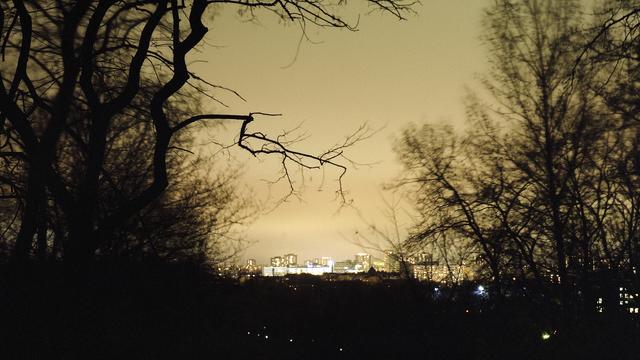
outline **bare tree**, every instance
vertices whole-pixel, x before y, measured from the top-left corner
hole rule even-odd
[[[493,55],[493,67],[490,77],[485,83],[499,106],[493,110],[508,125],[511,137],[504,147],[506,159],[530,182],[531,205],[543,216],[537,216],[538,223],[531,224],[541,243],[549,245],[555,261],[553,273],[557,274],[564,300],[567,300],[571,278],[567,269],[575,243],[567,237],[567,227],[576,210],[575,199],[571,195],[571,186],[592,150],[590,146],[599,139],[608,119],[599,117],[595,111],[599,103],[589,89],[588,81],[594,74],[593,66],[586,64],[575,65],[575,59],[579,56],[582,39],[580,8],[576,1],[522,1],[516,3],[499,1],[488,13],[486,23],[486,41]]]
[[[386,221],[385,223],[375,222],[367,220],[360,214],[361,219],[365,226],[365,231],[356,230],[352,242],[356,245],[368,251],[372,251],[385,258],[387,270],[393,272],[398,271],[403,278],[408,279],[413,278],[413,273],[411,267],[411,259],[425,250],[425,244],[416,242],[411,242],[403,232],[404,226],[401,221],[402,216],[400,207],[401,197],[396,197],[389,200],[383,197],[384,208],[382,214]]]
[[[168,0],[101,0],[96,1],[15,1],[3,3],[0,21],[3,59],[0,92],[1,128],[10,148],[16,149],[25,172],[23,207],[14,252],[16,261],[26,261],[42,214],[47,207],[47,197],[55,204],[64,219],[65,240],[62,246],[65,260],[79,265],[91,260],[96,250],[112,238],[119,227],[159,198],[170,183],[167,163],[178,135],[195,123],[209,121],[239,121],[238,145],[256,155],[269,154],[280,156],[285,167],[294,164],[307,168],[328,165],[346,169],[340,162],[344,147],[337,147],[315,156],[291,149],[287,142],[250,130],[250,123],[263,113],[237,114],[172,114],[167,108],[178,108],[170,104],[187,104],[189,94],[183,90],[190,87],[207,96],[206,90],[215,87],[189,70],[188,57],[201,42],[208,30],[203,22],[207,9],[213,6],[233,6],[252,14],[259,9],[271,10],[284,21],[326,27],[355,29],[338,16],[331,2]],[[139,108],[146,108],[149,131],[141,134],[154,146],[150,160],[152,174],[134,194],[130,194],[115,208],[104,210],[99,208],[101,185],[105,180],[104,165],[109,161],[107,148],[116,140],[108,136],[116,118]],[[81,144],[83,160],[70,167],[60,167],[65,142],[70,139]],[[375,7],[402,19],[413,3],[397,0],[368,2]],[[85,137],[76,137],[68,130],[74,127],[86,129]],[[72,188],[65,180],[71,175],[62,171],[73,172],[77,183]]]
[[[425,125],[420,128],[410,127],[404,131],[396,146],[396,150],[405,168],[405,175],[397,181],[399,186],[414,186],[418,194],[417,199],[418,207],[421,217],[412,235],[412,241],[430,242],[439,239],[458,239],[458,248],[465,244],[472,253],[477,255],[486,266],[477,270],[488,269],[490,278],[498,295],[502,294],[502,278],[505,272],[505,254],[508,250],[507,233],[501,220],[500,210],[509,211],[501,206],[504,184],[494,183],[495,179],[505,182],[504,178],[493,172],[492,162],[483,155],[491,157],[491,152],[475,152],[480,149],[469,140],[456,135],[450,127],[440,127]],[[473,264],[476,259],[469,259]]]
[[[638,185],[639,168],[638,156],[639,152],[638,141],[640,123],[637,115],[640,103],[638,96],[639,59],[637,53],[640,42],[638,31],[640,24],[640,4],[636,1],[615,1],[600,3],[596,25],[577,63],[588,62],[599,64],[604,70],[594,90],[602,99],[617,121],[611,130],[614,143],[611,147],[609,162],[608,181],[614,189],[612,208],[604,222],[604,227],[607,234],[607,242],[602,244],[609,270],[625,272],[624,278],[631,276],[640,289],[640,278],[635,270],[640,269],[640,241],[638,235]]]
[[[568,306],[578,292],[587,304],[591,302],[591,280],[596,258],[600,265],[603,258],[611,257],[615,241],[607,233],[607,225],[615,218],[614,211],[619,186],[612,177],[622,142],[618,133],[609,131],[620,127],[619,117],[613,116],[597,91],[600,79],[608,72],[597,61],[579,61],[590,32],[585,26],[578,1],[496,1],[486,12],[484,40],[491,53],[491,72],[482,82],[492,98],[487,102],[471,95],[468,102],[468,129],[466,134],[458,135],[451,129],[426,125],[421,128],[410,127],[403,134],[396,149],[405,167],[404,177],[398,183],[414,186],[418,194],[417,203],[424,219],[417,224],[415,236],[423,238],[454,230],[468,240],[491,278],[498,295],[505,280],[514,277],[533,278],[540,286],[551,281],[559,284],[561,302]]]

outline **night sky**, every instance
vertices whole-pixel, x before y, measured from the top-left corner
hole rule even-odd
[[[418,13],[401,22],[391,16],[375,13],[360,18],[357,32],[332,29],[307,29],[310,41],[305,40],[296,52],[301,33],[297,26],[280,24],[274,16],[258,14],[259,23],[245,22],[231,7],[213,16],[202,52],[193,56],[195,70],[208,81],[237,90],[247,101],[243,101],[222,90],[215,95],[229,107],[211,103],[211,110],[228,113],[245,113],[255,111],[282,113],[282,117],[261,119],[253,124],[253,129],[276,135],[299,125],[308,138],[296,146],[303,151],[316,152],[338,143],[364,123],[374,129],[382,129],[372,138],[350,149],[348,154],[355,162],[375,164],[350,169],[344,181],[345,188],[356,209],[342,208],[335,196],[337,171],[328,168],[323,175],[321,171],[306,172],[302,201],[294,198],[258,218],[247,231],[247,239],[254,244],[244,252],[243,259],[256,258],[259,263],[266,263],[269,257],[290,252],[297,253],[300,260],[329,255],[337,259],[350,258],[361,249],[351,240],[355,231],[365,226],[362,219],[383,226],[387,223],[381,214],[384,207],[382,185],[391,181],[401,169],[392,150],[393,139],[406,124],[413,122],[444,122],[461,126],[464,122],[464,97],[468,89],[480,90],[478,77],[487,70],[487,55],[480,39],[483,8],[491,2],[487,0],[428,0],[416,8]],[[268,210],[288,191],[285,183],[269,187],[264,180],[278,179],[279,164],[275,157],[258,160],[236,148],[228,155],[244,164],[244,180]],[[217,130],[202,136],[202,151],[213,154],[220,148],[210,144],[212,139],[229,143],[238,130],[238,124],[226,123],[227,139]],[[357,17],[342,13],[353,23],[358,22]]]

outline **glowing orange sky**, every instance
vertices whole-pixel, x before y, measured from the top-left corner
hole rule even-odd
[[[316,44],[304,42],[294,63],[287,67],[295,57],[300,31],[294,26],[282,26],[271,16],[261,16],[259,25],[240,22],[232,9],[216,16],[209,26],[208,44],[197,58],[207,60],[194,66],[205,79],[237,90],[247,99],[246,103],[229,96],[222,96],[230,108],[217,111],[240,113],[255,111],[282,113],[282,117],[261,119],[254,127],[274,134],[301,124],[311,138],[298,145],[303,150],[318,151],[338,142],[364,122],[375,128],[386,127],[373,138],[350,150],[351,157],[360,162],[377,162],[376,166],[350,170],[344,183],[356,207],[371,221],[382,222],[381,184],[392,179],[400,169],[392,150],[392,138],[409,122],[447,122],[461,124],[464,120],[463,99],[466,87],[478,88],[477,76],[487,69],[486,55],[480,40],[482,10],[490,0],[424,0],[416,15],[403,22],[377,13],[360,18],[359,31],[352,32],[329,29],[310,29],[309,35]],[[304,203],[294,199],[258,219],[246,234],[255,244],[246,250],[243,258],[256,258],[259,263],[266,263],[269,257],[290,252],[297,253],[300,260],[330,255],[336,259],[350,258],[361,249],[347,240],[363,223],[353,210],[345,209],[336,214],[338,203],[334,199],[335,184],[331,175],[319,192],[321,172],[307,172]],[[261,198],[266,198],[266,187],[260,179],[276,179],[278,168],[276,159],[256,160],[244,154],[233,152],[245,164],[245,180]],[[272,199],[283,195],[284,188],[272,188]],[[227,124],[232,129],[236,124]]]

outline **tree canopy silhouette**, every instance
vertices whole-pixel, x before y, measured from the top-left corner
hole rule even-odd
[[[0,129],[2,157],[5,167],[2,178],[2,197],[20,204],[16,222],[19,226],[12,251],[15,262],[24,262],[32,256],[36,232],[44,248],[49,230],[45,215],[51,208],[60,213],[56,231],[60,241],[60,254],[67,262],[81,264],[91,260],[99,249],[116,237],[116,233],[134,217],[159,199],[171,183],[170,163],[180,147],[182,134],[193,124],[208,121],[239,121],[238,145],[255,155],[269,154],[281,157],[284,168],[291,165],[313,168],[329,165],[347,169],[340,161],[347,142],[318,155],[308,154],[291,148],[289,143],[250,129],[250,123],[263,113],[235,114],[202,114],[192,105],[199,96],[210,96],[208,89],[219,88],[196,75],[189,68],[189,56],[202,42],[207,32],[207,10],[214,7],[237,7],[250,16],[255,16],[258,9],[269,10],[284,21],[324,27],[355,29],[353,25],[339,16],[336,11],[344,2],[320,1],[103,0],[87,1],[15,1],[1,3],[0,22],[2,65],[2,80],[0,84]],[[148,165],[149,171],[137,184],[108,207],[101,205],[109,180],[127,180],[110,178],[109,171],[119,168],[120,174],[126,174],[126,148],[147,146],[146,159],[140,163]],[[402,19],[414,3],[401,0],[368,0],[369,5]]]
[[[557,299],[569,309],[581,304],[584,310],[595,311],[596,295],[614,294],[620,281],[640,284],[637,272],[638,264],[638,122],[634,120],[637,101],[637,59],[632,54],[637,47],[638,6],[625,2],[612,2],[595,9],[595,27],[588,22],[578,1],[505,1],[489,6],[484,19],[484,41],[490,51],[491,69],[483,81],[489,100],[472,93],[467,100],[468,127],[462,132],[446,126],[427,125],[407,127],[398,141],[396,149],[405,168],[400,184],[411,186],[421,216],[411,239],[432,246],[447,234],[471,254],[468,264],[475,267],[481,277],[493,283],[493,292],[500,297],[511,282],[522,280],[535,284],[541,292]]]

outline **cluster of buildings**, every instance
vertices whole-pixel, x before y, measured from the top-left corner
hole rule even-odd
[[[306,260],[302,263],[298,264],[298,255],[290,253],[282,256],[271,257],[269,266],[264,266],[260,269],[263,276],[284,276],[290,274],[304,274],[321,275],[325,273],[333,272],[334,265],[334,261],[329,257],[314,258],[313,260]]]
[[[284,276],[292,274],[302,274],[321,275],[329,273],[336,274],[359,274],[372,271],[398,274],[399,277],[440,282],[468,280],[474,278],[470,267],[463,265],[442,264],[433,260],[431,256],[425,253],[421,253],[410,256],[402,256],[392,251],[385,251],[382,259],[363,252],[355,254],[353,258],[339,261],[335,261],[330,257],[320,257],[299,262],[296,254],[291,253],[270,258],[270,265],[257,265],[256,259],[248,259],[244,270],[251,273],[258,273],[264,276]]]
[[[434,260],[429,254],[420,253],[409,256],[402,256],[392,251],[385,251],[382,258],[377,258],[367,253],[356,253],[352,259],[335,261],[330,257],[321,257],[303,261],[299,263],[297,255],[293,253],[272,257],[268,265],[258,265],[255,259],[249,259],[241,272],[252,277],[260,275],[264,277],[284,277],[290,275],[308,274],[320,276],[319,281],[340,281],[357,280],[367,282],[376,282],[404,278],[413,278],[420,281],[430,281],[440,283],[459,283],[469,280],[473,281],[478,280],[470,265],[462,264],[444,264]],[[640,316],[640,296],[632,284],[621,284],[612,295],[604,290],[601,297],[596,298],[595,308],[597,312],[604,312],[609,307],[621,309],[635,316]],[[482,295],[485,291],[484,286],[477,286],[476,295]],[[607,294],[615,296],[610,298]]]

